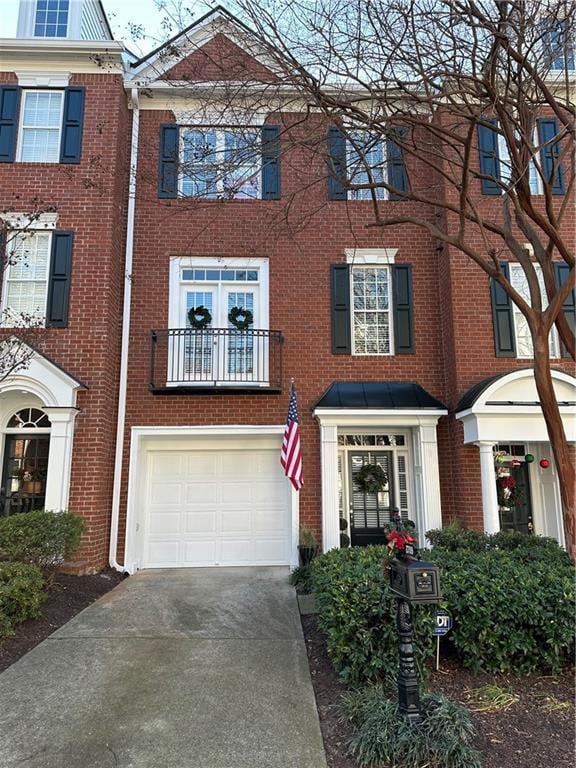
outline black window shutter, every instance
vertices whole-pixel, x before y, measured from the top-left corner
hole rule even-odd
[[[497,357],[516,357],[516,348],[512,301],[508,295],[504,290],[495,280],[491,280],[491,293],[493,322],[495,345],[495,353]],[[509,280],[509,266],[507,262],[502,262],[500,266],[505,278]]]
[[[563,311],[567,321],[573,332],[576,332],[576,291],[574,287],[567,297],[563,304]],[[570,268],[565,262],[554,262],[556,281],[557,286],[560,287],[568,278],[570,272]],[[562,357],[569,357],[570,355],[565,345],[561,342],[561,353]]]
[[[485,125],[478,125],[478,135],[479,153],[480,173],[490,178],[481,178],[481,189],[483,194],[488,195],[501,195],[501,188],[498,182],[500,178],[500,165],[498,147],[498,133],[492,128]],[[495,126],[497,124],[495,120],[487,121]]]
[[[407,172],[401,147],[393,139],[388,139],[386,145],[386,156],[389,185],[400,192],[407,192],[409,188]],[[389,200],[399,200],[403,199],[402,195],[389,192]],[[401,138],[405,135],[405,129],[396,129],[395,133]]]
[[[393,301],[394,323],[395,354],[415,354],[413,327],[412,269],[410,264],[398,264],[393,266]]]
[[[280,178],[280,126],[272,125],[264,125],[261,132],[262,146],[262,199],[271,200],[275,200],[280,199],[281,195]]]
[[[553,178],[552,189],[552,195],[562,195],[565,193],[564,180],[564,175],[562,165],[558,160],[560,152],[560,146],[559,142],[550,143],[559,132],[558,121],[552,118],[547,118],[538,120],[538,131],[540,144],[548,144],[541,149],[541,161],[543,172],[545,179],[549,181]]]
[[[178,139],[179,133],[177,124],[169,123],[160,126],[160,148],[159,171],[158,198],[176,198],[178,185]]]
[[[65,88],[62,132],[60,156],[60,162],[64,164],[71,164],[80,163],[82,142],[84,110],[85,92],[84,87],[78,87],[74,86]]]
[[[46,318],[46,325],[50,327],[66,327],[68,323],[68,312],[71,276],[73,240],[74,236],[72,231],[57,230],[52,233],[52,245],[49,275],[48,296]]]
[[[328,129],[328,200],[347,200],[347,190],[340,180],[346,179],[346,170],[347,166],[346,157],[346,140],[339,128],[333,126]]]
[[[0,88],[0,162],[14,163],[17,141],[19,110],[21,89],[17,86],[5,86]]]
[[[332,310],[332,354],[351,354],[351,321],[350,298],[350,268],[346,263],[331,266]]]

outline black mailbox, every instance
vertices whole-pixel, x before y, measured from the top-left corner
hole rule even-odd
[[[396,595],[411,603],[437,603],[441,598],[439,571],[438,567],[432,563],[409,559],[395,559],[391,561],[390,580],[391,591]]]

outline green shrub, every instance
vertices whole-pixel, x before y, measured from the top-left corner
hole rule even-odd
[[[43,597],[43,578],[40,569],[36,566],[22,563],[0,562],[0,637],[12,634],[16,625],[25,619],[37,617]]]
[[[432,529],[426,533],[426,537],[434,547],[439,547],[453,551],[463,549],[475,551],[484,551],[487,547],[487,538],[486,534],[470,529],[466,529],[456,522],[452,522],[440,529]]]
[[[86,527],[85,520],[69,512],[34,511],[27,513],[21,513],[0,519],[0,552],[3,559],[35,564],[44,569],[49,569],[71,557],[78,548],[81,536]]]
[[[481,768],[480,754],[471,745],[474,729],[468,714],[464,708],[440,695],[430,695],[422,697],[422,706],[426,713],[424,721],[416,726],[411,726],[405,717],[399,713],[397,702],[389,698],[382,686],[371,686],[348,694],[344,699],[344,711],[355,729],[355,733],[350,743],[350,749],[362,765],[385,764],[403,768]]]
[[[297,592],[300,594],[308,594],[313,591],[312,580],[312,562],[310,562],[305,565],[299,566],[292,571],[289,578],[290,584],[295,587]]]
[[[428,555],[441,567],[442,604],[453,617],[454,627],[449,637],[465,666],[475,671],[526,673],[542,668],[556,672],[570,659],[574,648],[574,568],[557,545],[553,556],[530,556],[530,549],[499,550],[495,549],[482,552],[466,550],[453,551],[436,548]]]
[[[328,653],[335,668],[346,681],[356,684],[368,681],[379,681],[395,675],[398,667],[398,639],[395,622],[396,602],[388,586],[388,576],[384,574],[383,561],[389,557],[389,551],[383,545],[370,547],[333,550],[316,558],[312,564],[312,574],[320,627],[325,633]],[[417,661],[422,669],[424,660],[433,654],[433,608],[419,606],[414,608],[414,620]]]

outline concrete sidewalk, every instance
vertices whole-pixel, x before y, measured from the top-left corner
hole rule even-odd
[[[127,579],[0,675],[0,767],[5,768],[241,768],[326,768],[326,763],[294,591],[287,583],[287,568],[212,568],[204,569],[145,571]]]

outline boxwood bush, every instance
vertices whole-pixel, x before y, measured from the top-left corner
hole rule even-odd
[[[388,586],[388,576],[384,574],[383,561],[389,559],[386,547],[370,546],[363,548],[355,547],[348,549],[333,550],[315,559],[312,564],[312,574],[320,625],[325,634],[328,653],[336,669],[345,680],[353,684],[382,680],[396,674],[398,659],[398,641],[395,622],[396,602]],[[414,609],[414,619],[417,659],[421,667],[425,658],[431,655],[433,648],[433,608],[421,606]]]
[[[0,637],[12,634],[16,625],[25,619],[37,617],[43,597],[43,578],[40,569],[36,566],[22,563],[0,562]]]
[[[0,518],[0,556],[5,560],[36,564],[43,569],[49,569],[71,557],[78,548],[81,536],[85,529],[86,525],[83,519],[69,512],[34,511]]]
[[[483,544],[477,551],[474,547],[446,548],[439,546],[421,556],[440,565],[443,596],[442,605],[454,618],[454,628],[448,636],[464,665],[474,670],[528,673],[538,668],[556,672],[569,660],[574,648],[574,568],[566,554],[555,542],[525,536],[521,539],[507,534]],[[381,563],[387,556],[387,548],[373,546],[332,551],[315,559],[312,566],[312,576],[319,614],[319,623],[325,634],[328,652],[336,669],[346,681],[356,684],[381,680],[396,674],[398,654],[395,624],[395,602]],[[433,606],[414,607],[414,621],[417,658],[420,665],[433,654]]]

